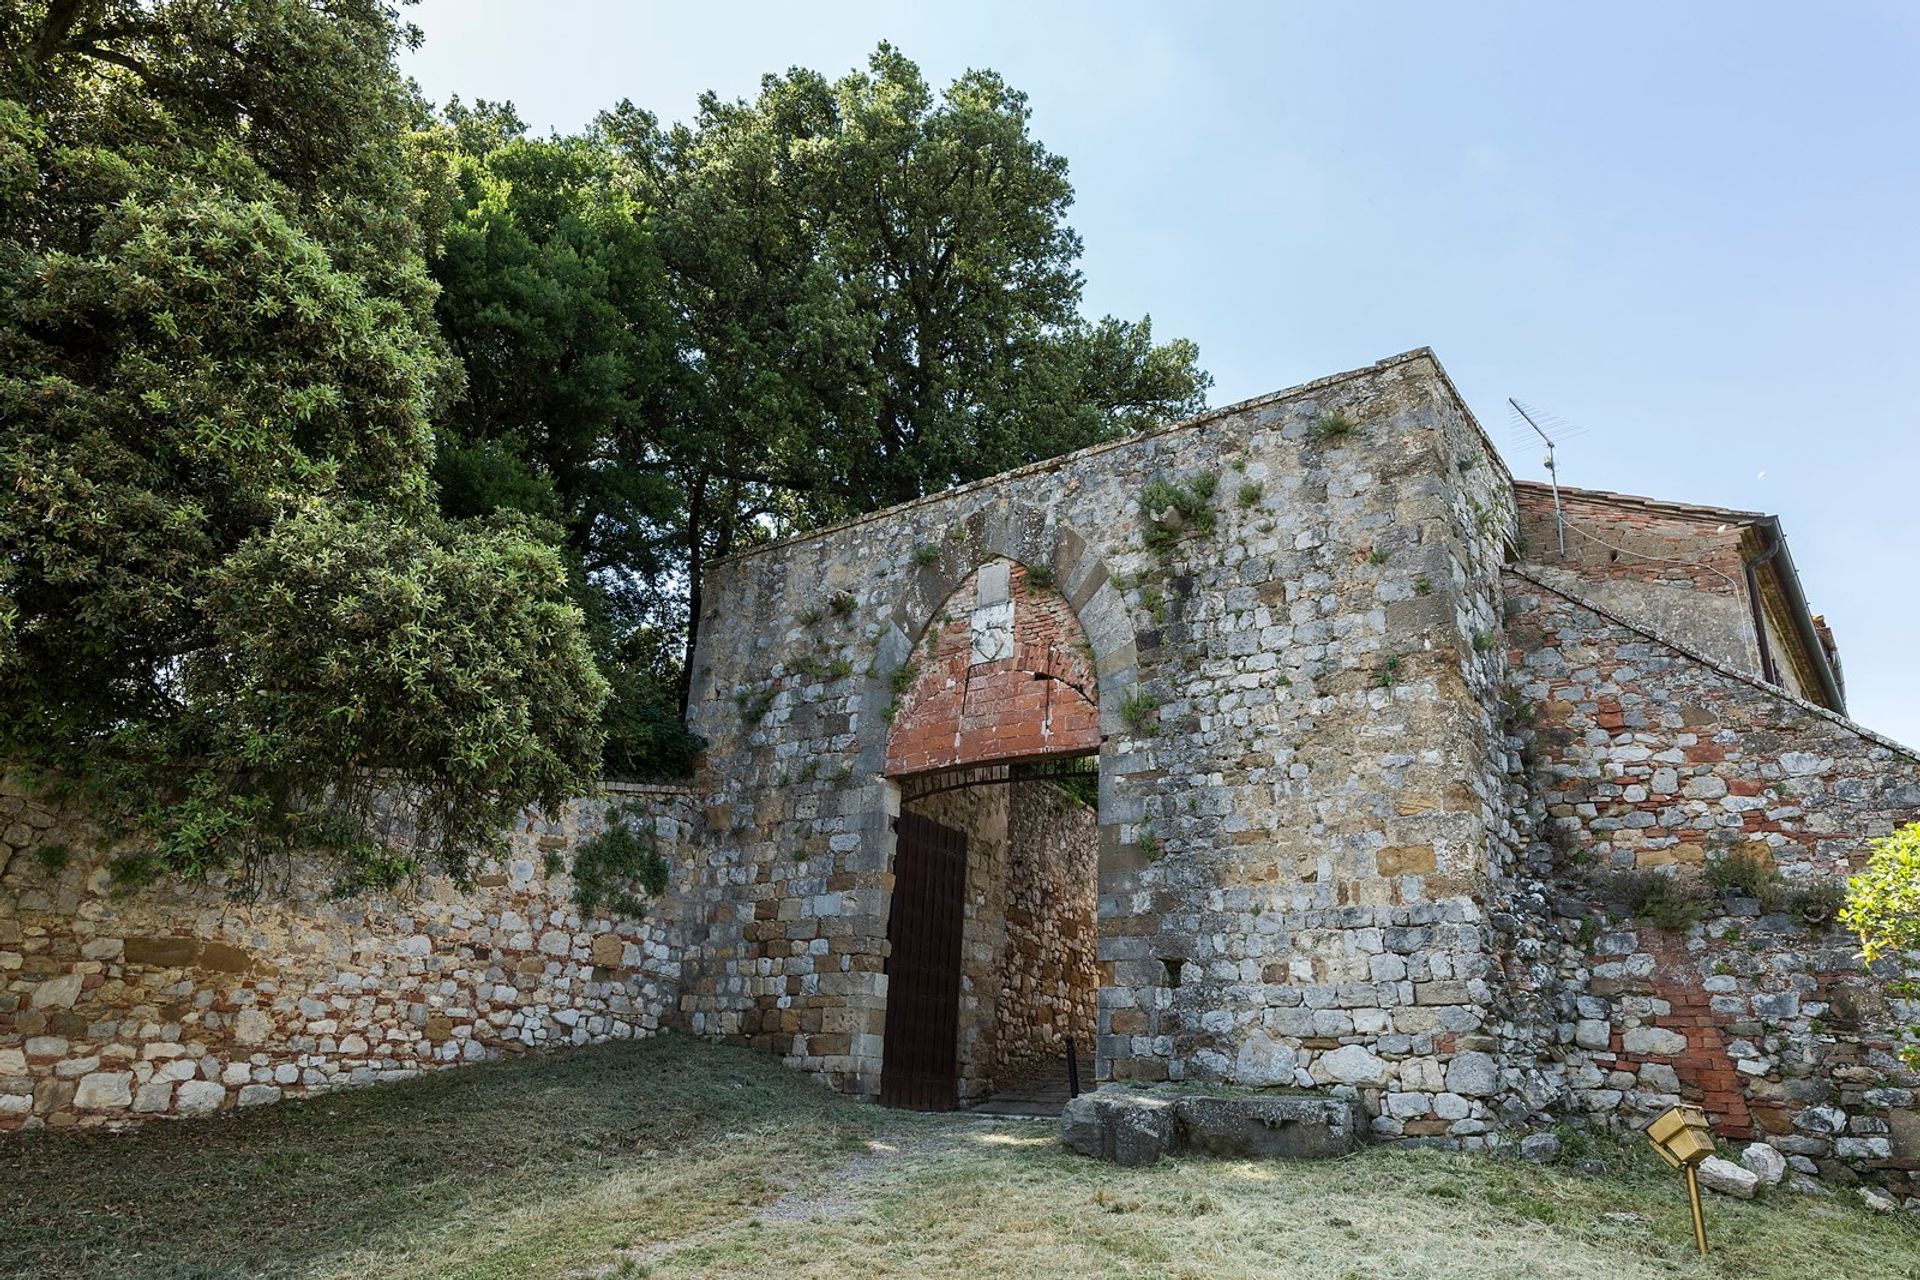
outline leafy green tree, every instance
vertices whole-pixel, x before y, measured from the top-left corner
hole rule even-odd
[[[1916,821],[1875,842],[1869,864],[1848,882],[1846,903],[1839,916],[1842,925],[1861,937],[1864,957],[1869,963],[1882,959],[1898,962],[1920,950],[1920,823]],[[1912,999],[1916,985],[1904,975],[1893,982],[1896,993]],[[1910,1066],[1920,1069],[1920,1043],[1902,1050]],[[1920,1027],[1910,1033],[1920,1039]]]
[[[435,470],[443,509],[457,516],[516,509],[558,522],[576,593],[592,623],[597,659],[616,687],[607,715],[607,768],[628,777],[684,772],[701,743],[681,726],[671,647],[661,648],[659,636],[680,634],[679,535],[685,499],[664,465],[662,442],[674,439],[683,398],[685,360],[661,262],[641,201],[615,177],[613,154],[593,138],[530,139],[510,107],[454,102],[446,113],[453,182],[452,211],[430,263],[443,289],[437,310],[443,333],[467,370],[466,388],[441,419]]]
[[[1198,410],[1210,383],[1190,342],[1153,343],[1149,321],[1083,320],[1079,239],[1064,222],[1072,197],[1065,162],[1030,136],[1027,101],[991,72],[968,72],[937,98],[911,60],[882,44],[866,71],[832,81],[804,69],[766,78],[752,103],[704,96],[694,124],[667,130],[627,102],[600,118],[595,132],[619,153],[633,187],[643,193],[682,323],[689,378],[675,394],[683,412],[658,444],[660,460],[686,495],[682,531],[692,621],[706,562],[767,535],[916,497]]]
[[[1867,960],[1920,950],[1920,823],[1913,823],[1874,843],[1868,866],[1851,878],[1840,923],[1860,936]]]
[[[150,835],[154,854],[127,864],[129,874],[250,868],[268,852],[324,847],[353,855],[348,879],[387,883],[433,858],[457,873],[503,812],[576,789],[590,777],[598,742],[532,705],[552,696],[556,713],[596,709],[605,689],[586,655],[558,562],[525,524],[470,528],[440,522],[430,504],[431,411],[458,379],[432,324],[433,289],[420,246],[422,168],[405,143],[419,112],[392,64],[405,31],[378,0],[56,0],[0,6],[0,493],[0,765],[88,794]],[[407,829],[376,823],[368,770],[426,806]]]

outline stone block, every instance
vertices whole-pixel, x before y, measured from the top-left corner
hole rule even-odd
[[[1786,1159],[1779,1151],[1765,1143],[1755,1142],[1747,1145],[1741,1152],[1741,1163],[1752,1172],[1767,1186],[1777,1186],[1785,1176],[1787,1169]]]
[[[1491,1055],[1481,1052],[1463,1052],[1455,1055],[1447,1067],[1447,1090],[1468,1097],[1484,1097],[1493,1095],[1498,1089],[1500,1074],[1497,1064]]]
[[[1350,1154],[1359,1147],[1367,1130],[1365,1116],[1356,1100],[1298,1095],[1242,1097],[1184,1096],[1174,1106],[1178,1149],[1197,1154],[1239,1158],[1326,1158]]]
[[[1753,1199],[1758,1189],[1761,1179],[1753,1170],[1717,1157],[1709,1157],[1698,1167],[1698,1180],[1702,1186],[1719,1193],[1741,1199]]]
[[[133,1102],[131,1086],[132,1076],[131,1072],[101,1072],[84,1076],[77,1082],[72,1103],[82,1110],[121,1110],[130,1107]]]
[[[1377,1086],[1385,1084],[1392,1074],[1389,1064],[1362,1045],[1355,1044],[1341,1047],[1322,1055],[1315,1064],[1331,1079],[1340,1083]]]
[[[1131,1167],[1153,1163],[1172,1150],[1175,1134],[1173,1099],[1110,1086],[1071,1100],[1061,1114],[1061,1142],[1074,1152]]]
[[[1627,1029],[1622,1035],[1622,1044],[1625,1052],[1638,1056],[1675,1056],[1686,1052],[1688,1042],[1685,1036],[1669,1029],[1649,1026],[1641,1026]]]

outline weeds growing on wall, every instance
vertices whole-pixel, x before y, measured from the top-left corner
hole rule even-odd
[[[573,881],[572,901],[586,914],[604,909],[616,915],[638,918],[645,917],[648,899],[664,893],[668,883],[670,866],[658,850],[652,833],[637,825],[648,817],[638,806],[622,806],[608,810],[606,830],[576,845],[571,869]],[[550,876],[563,868],[563,857],[556,851],[547,854],[545,869]]]
[[[1323,441],[1335,442],[1344,440],[1353,434],[1358,426],[1342,412],[1336,410],[1321,417],[1314,425],[1314,434]]]
[[[744,726],[751,727],[759,723],[770,711],[778,692],[776,682],[756,691],[745,689],[738,690],[733,697],[741,715]]]
[[[1121,715],[1123,721],[1134,733],[1148,737],[1158,730],[1157,712],[1161,704],[1159,698],[1143,690],[1133,689],[1127,692],[1122,700]]]
[[[1156,478],[1143,485],[1138,498],[1141,511],[1147,517],[1141,539],[1148,550],[1163,555],[1186,534],[1211,535],[1217,527],[1217,516],[1210,504],[1218,486],[1218,476],[1210,472],[1197,472],[1180,480]]]
[[[1026,578],[1029,585],[1037,588],[1048,589],[1054,586],[1055,580],[1055,574],[1051,565],[1043,564],[1026,565]]]
[[[1718,892],[1753,899],[1763,913],[1786,912],[1812,928],[1823,928],[1834,924],[1846,902],[1846,881],[1830,876],[1798,884],[1787,882],[1768,854],[1734,852],[1708,860],[1704,870],[1706,883]]]
[[[1610,876],[1602,885],[1604,895],[1625,914],[1657,927],[1678,931],[1685,931],[1706,918],[1710,909],[1708,898],[1692,886],[1682,884],[1678,877],[1653,871],[1622,871]]]

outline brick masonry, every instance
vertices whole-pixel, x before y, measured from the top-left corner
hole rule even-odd
[[[1511,1054],[1553,1077],[1538,1086],[1562,1106],[1633,1125],[1680,1099],[1705,1105],[1723,1136],[1771,1140],[1806,1174],[1869,1175],[1909,1188],[1920,1161],[1912,1076],[1898,1061],[1899,1027],[1920,1020],[1920,1007],[1886,1000],[1881,983],[1862,971],[1854,939],[1734,893],[1714,897],[1701,880],[1708,859],[1740,855],[1776,868],[1787,888],[1834,884],[1865,861],[1870,840],[1914,819],[1920,808],[1920,757],[1742,672],[1665,642],[1525,567],[1505,575],[1514,694],[1531,712],[1513,723],[1519,812],[1530,813],[1537,837],[1515,878],[1515,936],[1505,957],[1518,1008],[1532,1006],[1533,1037],[1516,1023],[1505,1030]],[[1595,893],[1609,874],[1670,876],[1706,898],[1705,923],[1680,933],[1626,918]]]
[[[894,728],[888,739],[887,774],[899,776],[973,762],[1094,752],[1100,743],[1092,652],[1070,605],[1058,592],[1031,586],[1028,567],[1005,559],[985,563],[942,607],[935,624],[928,628],[915,658],[906,669],[914,677],[895,707]]]

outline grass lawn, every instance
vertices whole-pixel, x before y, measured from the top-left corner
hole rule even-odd
[[[195,1122],[161,1123],[127,1135],[32,1134],[0,1139],[0,1276],[69,1277],[918,1277],[1311,1277],[1333,1280],[1708,1277],[1748,1280],[1920,1280],[1920,1228],[1863,1211],[1852,1196],[1817,1198],[1778,1193],[1760,1204],[1710,1200],[1711,1259],[1695,1258],[1680,1183],[1637,1147],[1610,1150],[1607,1176],[1443,1153],[1372,1151],[1340,1161],[1290,1164],[1186,1160],[1126,1171],[1065,1154],[1042,1123],[908,1115],[848,1102],[757,1054],[670,1037],[468,1069]]]

